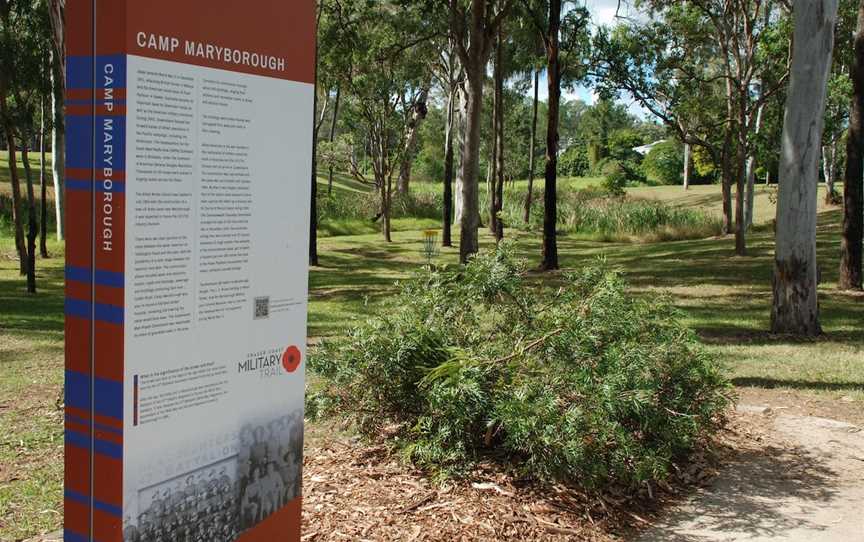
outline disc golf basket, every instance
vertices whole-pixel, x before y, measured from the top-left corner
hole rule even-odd
[[[427,266],[431,267],[433,258],[437,257],[440,253],[440,248],[438,242],[438,230],[424,230],[422,233],[422,248],[421,252],[427,261]]]

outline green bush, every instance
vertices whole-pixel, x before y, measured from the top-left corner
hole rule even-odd
[[[607,173],[604,178],[602,184],[605,190],[610,194],[616,196],[622,196],[626,193],[625,189],[628,183],[628,176],[623,168],[618,167]]]
[[[615,196],[620,196],[625,194],[625,188],[629,185],[636,185],[645,183],[646,179],[642,173],[641,166],[639,163],[625,160],[612,160],[605,164],[603,170],[604,179],[602,184],[606,191]]]
[[[406,282],[387,310],[341,339],[326,342],[311,354],[310,369],[321,378],[321,385],[307,397],[309,415],[345,418],[367,437],[382,438],[416,464],[443,474],[463,474],[481,459],[503,461],[538,479],[574,481],[592,488],[621,483],[632,487],[666,477],[672,467],[719,427],[728,401],[728,386],[715,359],[679,321],[679,315],[663,297],[631,297],[621,276],[601,264],[564,277],[564,286],[551,291],[536,289],[525,283],[525,264],[513,258],[506,242],[498,251],[480,255],[463,268],[427,271]]]
[[[589,170],[589,163],[587,150],[584,145],[573,145],[564,152],[559,159],[559,172],[562,176],[577,177],[585,176]]]
[[[684,163],[682,146],[677,141],[671,140],[667,140],[654,146],[648,153],[643,161],[642,166],[647,177],[654,182],[665,185],[675,185],[683,183],[683,173]]]

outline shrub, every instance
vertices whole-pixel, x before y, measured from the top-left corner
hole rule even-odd
[[[605,175],[602,184],[605,190],[610,194],[616,196],[623,196],[626,192],[625,188],[626,188],[628,181],[628,175],[621,166],[613,169]]]
[[[564,278],[564,286],[552,292],[530,287],[525,281],[525,263],[515,260],[506,242],[498,251],[481,254],[463,268],[425,272],[404,283],[389,308],[342,339],[326,342],[310,357],[310,369],[321,377],[321,387],[307,397],[309,415],[345,418],[367,437],[382,438],[416,464],[443,474],[459,474],[484,458],[503,461],[538,479],[572,481],[595,487],[613,484],[636,485],[665,478],[671,467],[718,427],[728,403],[728,387],[714,358],[679,321],[679,315],[664,297],[633,298],[620,275],[601,263]]]
[[[606,162],[603,172],[604,176],[603,185],[607,192],[613,195],[618,196],[624,195],[626,186],[641,184],[646,181],[639,164],[635,162],[620,160]]]
[[[559,167],[559,173],[564,176],[577,177],[585,176],[589,170],[588,154],[584,145],[577,144],[572,146],[565,151],[561,156],[558,163]]]
[[[683,183],[683,173],[684,163],[682,146],[677,141],[671,140],[667,140],[654,146],[648,153],[642,163],[643,169],[647,177],[651,180],[664,185],[675,185]]]

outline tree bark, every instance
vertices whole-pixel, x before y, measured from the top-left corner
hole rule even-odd
[[[497,74],[495,78],[496,108],[495,114],[496,118],[496,133],[495,137],[496,153],[496,175],[493,179],[494,191],[492,196],[493,206],[493,211],[492,215],[496,242],[500,242],[504,237],[504,224],[501,215],[503,208],[503,190],[505,179],[505,168],[504,149],[505,145],[504,134],[504,112],[505,108],[504,99],[503,33],[503,21],[498,26],[495,63]]]
[[[28,200],[28,222],[27,245],[26,256],[27,260],[26,273],[27,292],[31,294],[36,294],[35,266],[36,250],[36,242],[38,234],[37,215],[32,171],[29,162],[29,153],[28,146],[25,142],[21,149],[21,156],[23,167],[25,171],[25,177]]]
[[[850,71],[853,88],[846,152],[847,156],[844,183],[844,207],[840,270],[838,287],[845,290],[861,290],[864,277],[862,270],[862,256],[864,241],[864,0],[859,3],[857,28],[854,40],[854,54]]]
[[[337,86],[333,116],[330,129],[329,137],[329,141],[332,145],[335,139],[341,96],[341,86]],[[334,169],[331,163],[328,173],[328,195],[332,194]]]
[[[464,181],[464,169],[463,165],[465,153],[465,132],[467,124],[467,93],[464,82],[458,89],[458,107],[454,116],[454,128],[455,146],[459,149],[458,158],[455,170],[454,214],[454,223],[461,224],[463,207],[462,196]]]
[[[540,69],[534,70],[534,87],[531,138],[529,145],[529,166],[528,189],[525,202],[524,215],[523,219],[525,224],[529,224],[533,194],[533,189],[535,170],[536,138],[538,116],[539,94],[539,83]]]
[[[559,137],[558,131],[560,98],[560,91],[559,36],[561,21],[561,0],[550,0],[549,4],[548,33],[546,39],[546,43],[548,62],[548,106],[547,147],[545,173],[544,202],[544,219],[541,269],[546,271],[559,269],[557,241],[557,160]]]
[[[3,123],[8,151],[8,163],[12,193],[12,209],[14,233],[16,249],[19,259],[19,272],[24,277],[27,273],[27,253],[23,227],[22,208],[20,181],[18,174],[16,146],[14,136],[14,128],[10,120],[5,92],[5,88],[0,88],[0,119]]]
[[[745,214],[746,184],[746,165],[748,157],[746,151],[748,147],[746,126],[747,122],[747,104],[742,101],[738,105],[738,118],[737,127],[738,137],[736,159],[736,177],[735,181],[736,187],[735,234],[736,255],[741,256],[746,255],[746,238],[747,226]],[[741,92],[739,96],[745,94]]]
[[[313,90],[312,145],[310,209],[309,244],[309,266],[317,266],[319,262],[317,240],[318,212],[317,214],[317,163],[318,123],[317,117],[318,97],[318,51],[316,46],[315,55],[315,69]],[[318,8],[318,22],[320,25],[321,7],[321,1],[319,0]]]
[[[794,13],[794,37],[789,89],[784,118],[777,213],[775,266],[773,284],[772,329],[773,333],[812,336],[821,334],[818,298],[818,279],[816,245],[817,201],[820,148],[823,132],[827,81],[831,65],[837,4],[837,0],[813,0],[806,2],[796,2]]]
[[[405,144],[404,155],[401,162],[397,190],[399,194],[404,195],[409,192],[411,176],[416,144],[418,138],[420,126],[427,116],[428,112],[427,104],[429,89],[424,87],[421,91],[413,108],[413,113],[408,128],[409,132]]]
[[[448,111],[445,128],[445,148],[444,171],[443,213],[442,222],[443,229],[442,239],[442,246],[447,247],[452,247],[452,233],[453,197],[454,155],[453,140],[456,90],[451,88],[448,97]]]
[[[683,183],[683,187],[685,191],[689,190],[691,179],[690,181],[691,171],[691,148],[689,143],[684,143],[684,160]]]
[[[478,231],[480,221],[479,210],[479,157],[483,99],[483,84],[485,76],[487,50],[486,35],[487,2],[472,2],[469,18],[470,32],[467,58],[462,59],[466,74],[466,109],[462,164],[461,210],[460,251],[460,262],[464,264],[479,250]]]
[[[479,249],[478,241],[479,215],[479,154],[483,91],[483,72],[479,69],[470,70],[466,69],[466,81],[467,109],[464,146],[462,162],[461,212],[460,235],[460,263],[466,263]]]
[[[46,134],[45,123],[45,116],[46,112],[45,103],[45,97],[40,97],[40,132],[39,136],[40,152],[40,189],[41,193],[40,210],[40,220],[41,224],[40,231],[40,253],[42,258],[50,258],[47,246],[48,215],[46,166],[47,168],[45,138]]]
[[[745,200],[746,204],[745,211],[745,227],[748,231],[753,225],[755,205],[755,174],[756,158],[752,149],[747,159],[746,172],[746,193]],[[755,130],[755,134],[759,134],[761,129],[765,104],[763,103],[758,107]],[[759,95],[761,99],[764,86],[760,85]]]
[[[732,161],[732,147],[734,139],[731,125],[734,121],[734,115],[732,99],[732,80],[727,75],[726,82],[727,108],[727,120],[724,129],[724,141],[722,153],[721,177],[722,191],[722,206],[723,212],[722,233],[727,235],[733,231],[732,207],[732,200],[731,187],[733,182]]]
[[[65,163],[65,130],[64,107],[64,92],[61,79],[57,72],[61,69],[59,63],[53,61],[52,72],[52,139],[51,143],[52,155],[52,175],[54,191],[54,201],[57,241],[63,241],[65,228],[64,218],[65,200],[64,185]]]
[[[497,70],[497,66],[493,66],[493,101],[491,115],[491,128],[492,136],[490,148],[491,154],[487,169],[486,192],[489,217],[488,226],[490,232],[493,236],[496,231],[496,223],[495,198],[498,161],[498,143],[497,139],[499,131],[498,120],[498,86],[497,81],[498,75]]]
[[[829,145],[824,145],[822,149],[823,159],[823,174],[825,179],[826,193],[824,202],[829,205],[833,204],[836,198],[836,157],[837,143],[835,139]]]

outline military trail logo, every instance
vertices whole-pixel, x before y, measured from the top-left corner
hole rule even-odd
[[[278,377],[288,373],[292,373],[296,372],[302,362],[302,354],[299,348],[295,345],[291,345],[285,349],[278,348],[255,352],[248,354],[244,360],[237,363],[237,373],[256,374],[262,379]]]

